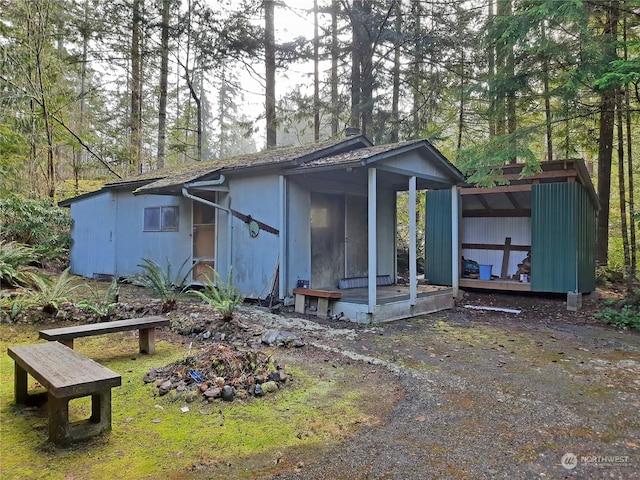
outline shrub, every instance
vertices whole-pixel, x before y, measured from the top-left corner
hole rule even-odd
[[[150,259],[144,258],[142,264],[136,265],[143,269],[145,273],[129,276],[127,279],[133,283],[141,285],[150,290],[153,295],[161,299],[163,303],[163,313],[174,309],[177,301],[187,296],[188,284],[187,280],[195,264],[183,275],[182,272],[189,258],[185,259],[175,276],[172,275],[172,269],[171,264],[167,258],[166,270],[157,263]]]
[[[67,210],[50,204],[51,200],[34,200],[15,194],[10,194],[7,198],[0,200],[0,223],[2,227],[0,234],[1,239],[8,242],[15,242],[27,245],[33,248],[37,255],[39,261],[51,263],[60,262],[64,265],[67,261],[71,240],[70,233],[71,219]]]
[[[222,280],[217,271],[211,268],[212,276],[206,275],[207,279],[205,283],[202,291],[196,290],[191,290],[191,292],[203,300],[220,313],[225,321],[231,320],[236,308],[243,303],[244,298],[233,284],[232,277],[232,268],[229,269],[226,282]]]
[[[609,306],[600,312],[595,314],[594,317],[603,321],[604,323],[609,324],[617,328],[626,329],[632,328],[636,329],[640,329],[640,306],[636,303],[629,303],[623,302],[617,306]]]

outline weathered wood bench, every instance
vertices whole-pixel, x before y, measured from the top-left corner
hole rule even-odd
[[[341,292],[314,289],[300,288],[294,288],[293,292],[295,295],[295,312],[304,314],[305,310],[306,298],[317,298],[317,303],[316,316],[321,317],[326,317],[328,312],[329,304],[329,299],[339,299],[343,296]]]
[[[121,386],[121,376],[111,370],[57,342],[8,347],[8,355],[15,361],[15,370],[14,383],[16,404],[31,404],[37,395],[29,395],[27,373],[47,389],[47,402],[49,422],[49,441],[59,444],[84,439],[111,429],[111,388]],[[69,401],[75,398],[91,396],[91,414],[90,419],[69,423]]]
[[[139,330],[139,348],[141,353],[145,353],[152,355],[155,351],[155,328],[171,325],[169,319],[158,316],[145,317],[90,324],[42,330],[39,333],[39,338],[51,341],[57,341],[73,349],[73,342],[75,338],[132,330]]]

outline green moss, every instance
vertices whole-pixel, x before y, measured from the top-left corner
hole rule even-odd
[[[201,399],[187,405],[179,395],[158,396],[155,387],[143,383],[142,378],[151,367],[163,366],[185,357],[186,347],[161,341],[157,342],[155,356],[139,355],[136,335],[130,332],[77,339],[75,349],[122,375],[122,385],[112,390],[112,432],[71,446],[59,447],[47,443],[47,407],[36,409],[13,406],[13,361],[5,354],[0,357],[1,474],[1,479],[57,479],[69,477],[94,480],[118,478],[216,478],[219,472],[220,478],[254,478],[257,470],[284,470],[288,465],[273,460],[285,450],[304,456],[305,449],[316,450],[326,444],[341,441],[363,425],[380,423],[380,415],[391,408],[392,400],[382,409],[378,398],[374,403],[367,396],[366,385],[346,388],[357,366],[337,367],[320,375],[312,369],[323,367],[286,365],[287,371],[293,379],[286,387],[271,395],[247,401],[205,403]],[[5,353],[7,346],[37,342],[37,327],[25,326],[0,326],[0,347]],[[82,418],[89,413],[89,399],[71,401],[70,415]],[[185,414],[181,410],[185,405],[190,409]]]

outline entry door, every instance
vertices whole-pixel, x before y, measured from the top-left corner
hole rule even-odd
[[[345,236],[344,203],[344,196],[338,195],[311,192],[311,288],[333,288],[337,286],[340,279],[344,277],[345,250],[344,245]]]
[[[193,264],[197,264],[193,270],[193,278],[194,282],[206,282],[207,278],[214,280],[211,269],[215,268],[216,238],[216,208],[201,202],[193,201],[193,254],[192,256]],[[210,200],[215,202],[215,196]]]

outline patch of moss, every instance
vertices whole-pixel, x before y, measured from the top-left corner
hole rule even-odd
[[[0,475],[1,479],[52,479],[67,478],[96,480],[119,478],[255,478],[255,471],[290,469],[289,463],[276,461],[281,452],[303,456],[305,452],[347,438],[364,425],[378,424],[393,405],[393,400],[371,399],[373,393],[364,385],[354,385],[349,380],[358,375],[356,365],[332,368],[330,374],[320,376],[313,365],[285,365],[294,381],[272,395],[244,402],[205,402],[199,399],[188,405],[178,396],[159,397],[155,388],[142,382],[143,376],[153,367],[163,366],[186,356],[186,347],[162,341],[157,342],[155,356],[139,355],[136,334],[122,333],[80,339],[76,341],[76,350],[122,375],[122,385],[112,390],[112,431],[84,442],[58,447],[47,443],[47,408],[36,409],[13,406],[13,361],[5,354],[0,357],[0,414],[1,458]],[[25,326],[0,326],[0,348],[6,352],[6,346],[37,342],[37,327]],[[80,417],[89,412],[88,398],[72,401],[72,415]],[[181,410],[185,405],[190,409],[185,413]]]

